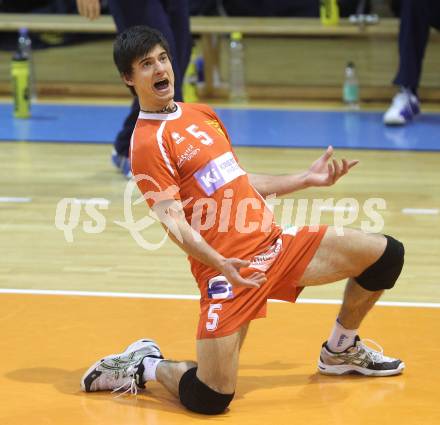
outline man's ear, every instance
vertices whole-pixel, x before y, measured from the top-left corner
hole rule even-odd
[[[129,86],[133,87],[134,85],[134,83],[131,74],[127,74],[123,73],[125,74],[121,74],[121,76],[126,85]]]

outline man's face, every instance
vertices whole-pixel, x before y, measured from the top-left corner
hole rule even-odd
[[[135,89],[142,109],[150,111],[158,111],[170,104],[174,96],[174,74],[171,62],[165,49],[159,45],[157,45],[143,57],[135,60],[132,65],[132,72],[130,76],[124,76],[124,81]]]

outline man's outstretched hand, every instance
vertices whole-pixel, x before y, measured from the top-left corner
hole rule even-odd
[[[243,260],[236,258],[225,258],[220,269],[221,273],[227,280],[231,285],[236,286],[240,286],[252,288],[258,288],[267,281],[265,274],[261,272],[252,272],[244,277],[240,272],[240,268],[246,268],[250,265],[250,261]]]
[[[306,174],[306,181],[308,186],[330,186],[336,183],[337,180],[344,175],[354,166],[360,162],[357,160],[350,160],[344,159],[340,162],[334,159],[331,159],[334,151],[332,146],[329,146],[324,154],[313,163]]]

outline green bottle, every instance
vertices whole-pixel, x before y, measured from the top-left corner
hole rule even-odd
[[[15,53],[12,60],[11,72],[14,98],[14,117],[19,118],[29,118],[31,105],[30,98],[30,66],[29,59],[19,53]]]

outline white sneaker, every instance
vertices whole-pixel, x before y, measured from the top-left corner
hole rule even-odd
[[[335,353],[329,350],[325,342],[323,345],[318,363],[318,369],[320,373],[328,375],[360,374],[370,376],[389,376],[399,374],[403,372],[405,365],[401,360],[385,356],[383,353],[383,349],[371,340],[363,340],[372,342],[379,347],[381,351],[376,351],[367,346],[356,335],[355,344],[344,351],[340,353]]]
[[[103,391],[111,390],[116,391],[124,389],[137,393],[137,389],[146,387],[143,378],[144,367],[142,362],[145,357],[150,357],[164,359],[159,348],[154,341],[146,339],[142,339],[131,344],[123,353],[110,355],[105,357],[98,361],[89,368],[83,376],[81,380],[81,390],[86,392]]]
[[[391,105],[384,115],[383,118],[383,122],[387,125],[404,125],[416,117],[420,112],[420,104],[418,98],[409,90],[405,89],[401,89],[401,91],[394,96],[393,100]]]

